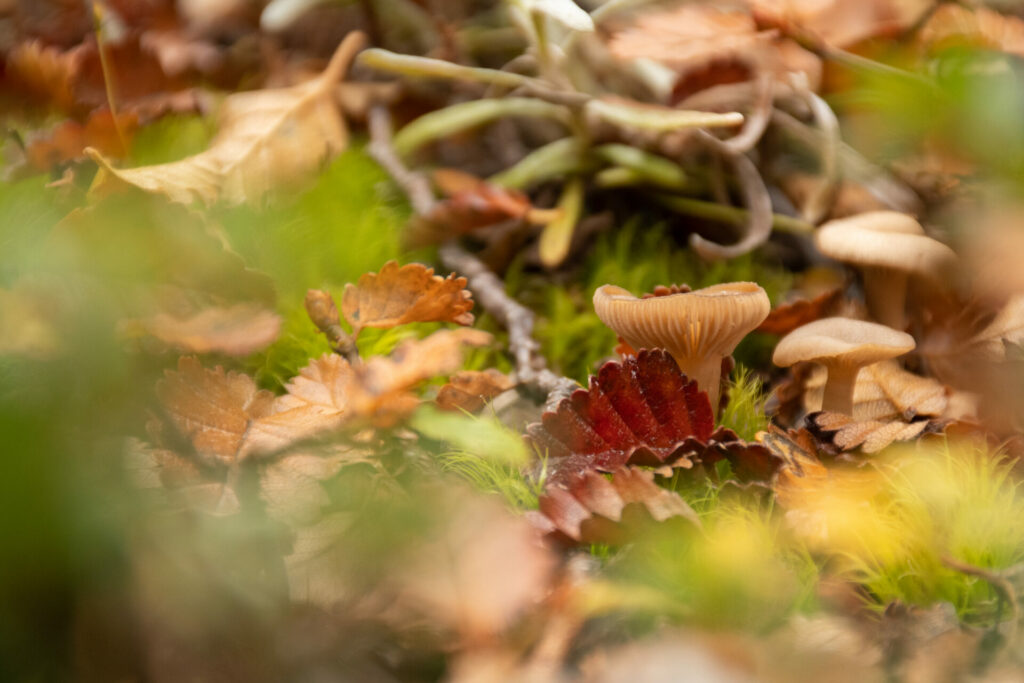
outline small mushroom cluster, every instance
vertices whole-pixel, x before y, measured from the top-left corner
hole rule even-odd
[[[634,348],[664,348],[675,359],[681,371],[696,382],[701,390],[708,394],[712,407],[717,409],[719,402],[722,360],[731,354],[740,341],[766,318],[770,309],[770,302],[764,290],[755,283],[737,282],[716,285],[698,290],[640,299],[618,286],[604,285],[596,290],[593,299],[596,312],[602,321]]]
[[[774,351],[773,362],[785,368],[800,362],[814,362],[826,366],[828,373],[821,409],[852,415],[854,391],[858,374],[862,367],[903,355],[917,347],[914,338],[902,331],[906,325],[905,307],[908,283],[914,278],[929,286],[942,286],[952,273],[956,263],[955,253],[947,246],[926,235],[921,224],[909,215],[880,210],[826,223],[815,233],[815,243],[823,254],[854,267],[860,271],[868,313],[877,323],[845,318],[825,318],[797,328],[781,340]]]

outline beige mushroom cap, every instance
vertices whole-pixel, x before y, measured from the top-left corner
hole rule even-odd
[[[798,328],[778,342],[773,355],[773,361],[777,366],[787,367],[799,362],[816,362],[829,366],[846,366],[859,367],[905,354],[915,348],[915,341],[910,335],[879,324],[846,318],[824,318]]]
[[[642,299],[617,286],[605,285],[596,290],[593,299],[596,312],[601,320],[635,348],[665,348],[675,358],[716,355],[722,357],[730,354],[742,338],[766,318],[770,310],[770,302],[764,290],[755,283],[739,282],[721,284],[694,291]]]
[[[926,235],[920,224],[909,215],[896,212],[883,211],[867,213],[826,223],[814,234],[817,248],[825,255],[851,265],[866,267],[886,268],[919,276],[936,277],[949,270],[956,263],[956,255],[948,246]]]

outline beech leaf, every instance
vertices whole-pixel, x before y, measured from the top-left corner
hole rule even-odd
[[[713,414],[707,394],[698,390],[696,382],[687,380],[667,351],[646,349],[621,361],[604,363],[586,390],[580,389],[559,403],[556,409],[543,415],[541,423],[530,425],[527,431],[534,448],[546,461],[550,482],[562,484],[587,471],[613,472],[628,464],[659,466],[668,465],[684,469],[696,469],[697,465],[708,467],[726,458],[740,480],[769,479],[778,462],[760,446],[743,442],[729,429],[714,430]]]
[[[876,453],[883,450],[895,442],[915,439],[925,433],[938,431],[938,423],[922,420],[913,422],[868,420],[857,421],[846,415],[830,412],[820,412],[807,416],[808,428],[817,438],[841,451],[850,451],[858,448],[865,453]]]
[[[178,431],[190,439],[199,456],[215,463],[230,465],[243,459],[250,453],[253,447],[249,432],[254,423],[271,412],[275,397],[270,392],[258,389],[251,377],[233,372],[226,372],[219,366],[212,370],[203,368],[195,358],[185,356],[179,360],[177,371],[166,371],[164,379],[157,385],[157,393],[166,412]]]
[[[837,288],[821,294],[812,299],[801,299],[775,307],[755,331],[769,334],[785,335],[797,328],[814,321],[832,315],[842,300],[842,288]]]
[[[854,391],[853,408],[853,419],[858,420],[888,421],[894,419],[908,421],[916,416],[938,416],[945,412],[948,404],[949,392],[946,386],[934,379],[920,376],[902,369],[897,361],[889,360],[863,367],[858,375]],[[820,410],[827,373],[823,368],[814,369],[805,382],[804,406],[809,411]]]
[[[605,543],[620,544],[631,536],[630,530],[639,524],[652,521],[662,522],[671,518],[681,518],[699,527],[700,523],[696,513],[677,493],[656,485],[653,471],[630,466],[619,468],[609,478],[592,471],[583,472],[563,486],[550,486],[539,501],[539,514],[535,521],[542,528],[559,537],[578,543]]]
[[[347,284],[342,300],[342,312],[353,330],[354,337],[365,327],[387,328],[414,322],[452,322],[462,325],[471,325],[474,319],[470,311],[473,306],[472,294],[466,289],[466,279],[452,274],[445,278],[434,274],[433,269],[417,263],[400,266],[394,261],[388,261],[378,273],[363,274],[356,285]]]
[[[281,317],[257,304],[239,304],[228,308],[210,307],[181,318],[164,312],[145,318],[124,322],[124,329],[136,333],[147,334],[172,347],[191,353],[221,353],[234,356],[244,356],[265,348],[277,338],[281,325]]]
[[[441,387],[436,398],[436,402],[441,409],[448,410],[464,410],[468,412],[474,412],[483,407],[486,401],[513,387],[515,383],[508,376],[493,368],[489,368],[483,371],[462,371],[451,376],[448,383]]]
[[[220,112],[219,132],[206,151],[179,161],[159,165],[119,170],[92,147],[85,150],[101,167],[90,192],[100,193],[111,187],[130,185],[147,192],[165,196],[172,201],[187,204],[197,201],[212,204],[220,200],[233,204],[258,200],[271,190],[305,180],[346,146],[348,139],[347,129],[333,96],[333,90],[364,41],[362,34],[355,32],[349,34],[336,51],[325,71],[313,81],[288,88],[233,94],[225,99]]]

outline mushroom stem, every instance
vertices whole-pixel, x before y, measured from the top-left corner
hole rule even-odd
[[[705,358],[675,358],[680,370],[690,379],[696,381],[699,389],[707,393],[713,413],[717,415],[719,406],[722,357],[712,356]]]
[[[908,277],[907,273],[887,268],[875,267],[867,267],[862,269],[865,300],[870,315],[876,322],[901,331],[906,327],[905,304]]]
[[[828,375],[824,390],[822,405],[822,410],[841,413],[852,417],[856,379],[861,367],[843,364],[827,365]]]

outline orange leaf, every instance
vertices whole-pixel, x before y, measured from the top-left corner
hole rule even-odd
[[[378,274],[368,273],[360,277],[357,285],[347,285],[342,300],[342,312],[357,336],[363,327],[387,328],[414,322],[454,322],[461,325],[471,325],[475,317],[469,312],[473,308],[472,294],[465,289],[466,279],[452,274],[445,278],[435,275],[433,269],[419,264],[400,266],[394,261],[389,261]]]
[[[839,413],[821,412],[808,416],[809,429],[824,442],[832,444],[841,451],[850,451],[858,448],[865,453],[877,453],[897,441],[913,440],[927,431],[936,431],[938,425],[931,421],[904,422],[899,420],[885,422],[874,420],[857,421],[850,417]]]
[[[450,378],[449,383],[444,385],[439,391],[436,401],[440,408],[447,410],[463,410],[474,412],[482,408],[486,401],[502,393],[514,385],[511,379],[506,375],[493,368],[489,368],[485,371],[465,371],[457,373]]]
[[[230,465],[245,458],[252,450],[253,446],[249,432],[254,423],[271,412],[274,396],[270,392],[258,389],[250,377],[232,372],[227,373],[219,366],[212,370],[203,368],[195,358],[184,357],[179,360],[177,371],[166,371],[164,379],[157,385],[157,393],[170,419],[181,433],[189,438],[200,456],[216,463]]]
[[[167,313],[160,313],[143,319],[128,321],[129,327],[150,335],[170,346],[192,353],[222,353],[235,356],[244,356],[270,345],[278,336],[281,324],[281,317],[257,304],[239,304],[229,308],[211,307],[181,318]]]
[[[810,300],[802,299],[778,306],[772,310],[756,331],[769,334],[784,335],[799,327],[824,317],[830,316],[842,298],[842,288],[837,288],[826,292]]]

